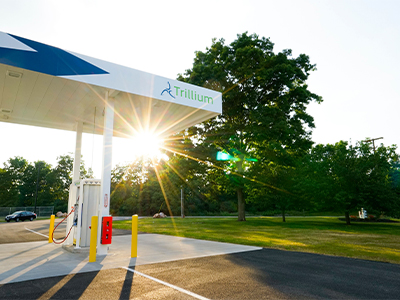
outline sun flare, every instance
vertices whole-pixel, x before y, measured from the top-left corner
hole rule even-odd
[[[143,157],[153,159],[162,159],[163,155],[160,150],[163,144],[163,139],[153,133],[149,132],[140,132],[134,136],[131,140],[131,145],[130,149],[133,155],[137,157]]]

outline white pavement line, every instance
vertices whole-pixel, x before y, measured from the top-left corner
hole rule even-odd
[[[141,276],[149,279],[167,286],[186,294],[198,299],[205,300],[211,300],[209,299],[204,297],[186,290],[168,283],[155,278],[140,272],[126,267],[122,267],[122,268],[134,273],[135,273]]]
[[[48,238],[50,237],[39,232],[29,229],[25,227],[24,226],[25,229],[36,234],[43,236],[47,238]]]

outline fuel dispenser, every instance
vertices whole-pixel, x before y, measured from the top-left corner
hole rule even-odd
[[[74,210],[73,218],[68,218],[67,223],[66,234],[72,226],[72,231],[66,241],[66,245],[75,245],[75,248],[88,247],[90,246],[90,225],[92,216],[99,216],[99,208],[101,189],[101,180],[97,179],[85,179],[83,180],[77,181],[71,184],[70,191],[69,204],[68,206],[71,211]]]

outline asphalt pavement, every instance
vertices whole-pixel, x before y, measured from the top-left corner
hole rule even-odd
[[[74,274],[0,285],[0,299],[204,299],[352,299],[399,299],[400,287],[400,266],[391,264],[336,257],[268,249],[159,263],[131,267],[136,273],[120,268]],[[176,287],[185,290],[180,292]],[[141,275],[146,274],[150,279]]]
[[[145,234],[139,235],[138,259],[130,259],[130,235],[114,236],[112,246],[107,257],[98,257],[97,263],[88,263],[86,253],[72,254],[58,246],[42,241],[7,244],[0,245],[0,299],[200,299],[204,300],[211,299],[400,299],[400,265],[346,258],[252,247],[159,235]],[[21,226],[30,225],[45,229],[45,225],[33,222]],[[2,232],[7,224],[0,224]],[[35,234],[28,230],[26,234]]]

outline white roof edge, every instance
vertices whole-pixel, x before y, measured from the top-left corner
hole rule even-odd
[[[58,48],[6,33],[0,32],[0,63],[54,76],[66,78],[75,81],[110,89],[165,101],[213,112],[222,113],[222,94],[212,90],[145,72],[134,69]]]

